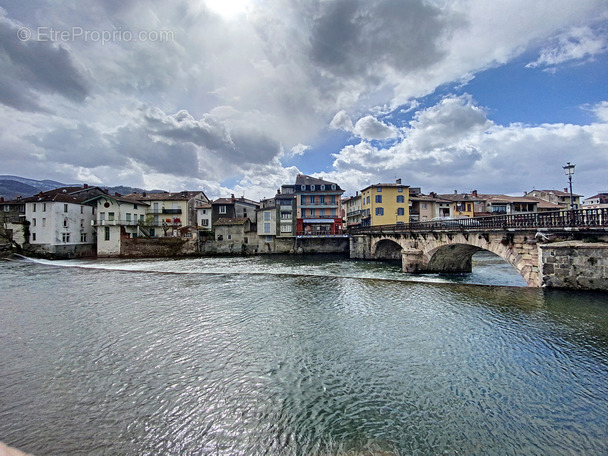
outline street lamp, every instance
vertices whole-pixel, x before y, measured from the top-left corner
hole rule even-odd
[[[574,201],[572,187],[572,177],[574,173],[575,167],[575,165],[570,163],[571,162],[567,162],[567,165],[563,167],[565,173],[568,177],[569,181],[570,197],[570,209],[574,211]]]

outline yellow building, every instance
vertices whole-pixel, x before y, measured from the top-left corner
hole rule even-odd
[[[361,226],[373,226],[402,224],[409,223],[409,186],[401,184],[400,178],[395,184],[377,184],[368,186],[361,191]]]

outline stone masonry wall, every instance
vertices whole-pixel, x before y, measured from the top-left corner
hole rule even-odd
[[[542,260],[542,285],[548,287],[578,289],[603,290],[608,290],[608,243],[586,243],[578,241],[567,241],[540,245]]]

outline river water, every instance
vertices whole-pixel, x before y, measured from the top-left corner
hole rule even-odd
[[[407,277],[396,265],[321,256],[261,256],[243,258],[206,258],[171,260],[80,260],[52,262],[26,259],[1,262],[0,275],[0,441],[37,455],[608,455],[608,294],[530,289],[508,265],[490,256],[477,256],[472,275]]]

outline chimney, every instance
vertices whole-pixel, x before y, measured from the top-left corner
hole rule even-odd
[[[568,188],[564,188],[564,192],[567,193],[568,193]]]
[[[277,189],[277,195],[280,195],[281,194],[281,190],[279,189]]]
[[[397,179],[396,180],[396,184],[400,185],[402,184],[402,180],[403,179],[399,178]]]
[[[118,197],[122,195],[119,194],[121,193],[115,192],[114,196]]]
[[[231,199],[234,204],[235,201],[235,195],[233,194],[231,194]]]
[[[454,190],[454,195],[457,195],[458,194],[457,190]]]
[[[142,197],[146,197],[147,195],[145,191],[142,193]]]
[[[358,196],[358,191],[356,191],[356,195],[354,196]]]
[[[4,202],[4,197],[0,197],[0,202]]]
[[[89,186],[87,183],[84,183],[83,186],[86,190]]]
[[[473,190],[472,193],[473,196],[476,197],[478,196],[477,190]]]

